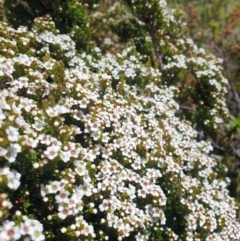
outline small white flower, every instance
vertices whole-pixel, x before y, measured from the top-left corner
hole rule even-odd
[[[60,192],[60,186],[58,182],[59,181],[52,181],[47,185],[46,186],[47,192],[48,194],[57,193],[59,190]]]
[[[43,227],[41,223],[40,225],[39,221],[37,224],[32,227],[29,231],[30,237],[31,235],[32,240],[36,241],[40,241],[45,240],[45,237],[42,232],[43,232]]]
[[[65,219],[68,215],[72,215],[72,211],[66,208],[62,205],[60,204],[58,208],[59,213],[58,211],[58,217],[61,219]]]
[[[87,107],[88,101],[86,98],[83,98],[80,102],[79,100],[79,104],[80,108],[86,109],[85,108]]]
[[[6,130],[7,137],[10,142],[14,142],[18,141],[19,137],[18,129],[14,128],[16,127],[9,126]]]
[[[51,147],[48,147],[46,151],[44,151],[45,156],[49,159],[52,160],[58,155],[59,148],[54,146],[49,146]]]
[[[7,152],[4,156],[10,163],[14,162],[16,160],[17,154],[18,153],[21,151],[21,146],[19,144],[15,143],[16,144],[13,144],[8,147],[7,148]]]
[[[66,233],[67,230],[64,226],[62,229],[61,227],[61,232],[64,233]]]
[[[7,153],[8,152],[7,149],[0,147],[0,156],[5,156]]]
[[[46,125],[46,123],[41,120],[37,119],[36,119],[34,124],[32,124],[33,128],[37,130],[38,131],[39,131],[43,130]]]
[[[2,229],[0,233],[0,239],[3,240],[18,240],[21,236],[21,234],[18,226],[16,226],[16,225],[13,221],[9,221],[7,220],[5,221],[4,221],[2,225]]]
[[[0,120],[4,120],[6,117],[6,116],[2,111],[2,109],[0,109]]]
[[[74,163],[76,167],[75,169],[74,169],[76,173],[80,176],[84,176],[86,173],[86,164],[82,162],[78,161],[74,161],[76,162]]]
[[[20,185],[20,179],[21,175],[17,172],[14,170],[12,171],[10,171],[7,175],[8,182],[7,185],[10,189],[12,189],[16,190]]]
[[[47,113],[49,117],[54,117],[58,115],[58,113],[54,108],[50,107],[49,106],[46,110],[46,114]]]
[[[5,99],[0,99],[0,108],[6,110],[10,110],[11,108],[9,104],[7,103]]]
[[[68,197],[70,193],[67,191],[63,190],[58,194],[60,195],[56,195],[55,198],[57,203],[68,203],[69,198]]]
[[[60,150],[60,154],[59,154],[61,159],[62,159],[63,162],[68,162],[70,159],[71,155],[70,151],[64,151]]]

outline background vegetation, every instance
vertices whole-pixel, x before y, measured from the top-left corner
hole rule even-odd
[[[227,97],[226,102],[232,116],[230,123],[227,127],[227,131],[223,137],[215,140],[215,148],[219,150],[221,154],[225,156],[226,163],[229,168],[229,173],[232,179],[231,191],[233,196],[240,200],[240,173],[240,146],[239,125],[240,121],[239,117],[240,109],[240,100],[239,96],[240,90],[240,9],[239,1],[221,1],[217,0],[205,1],[206,0],[198,1],[171,0],[167,3],[181,11],[187,23],[188,29],[191,36],[198,45],[222,59],[224,68],[223,72],[225,77],[229,80]],[[222,153],[220,150],[222,147]]]

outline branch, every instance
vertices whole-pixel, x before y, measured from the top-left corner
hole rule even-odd
[[[240,110],[240,99],[238,94],[232,82],[230,82],[232,81],[228,79],[228,81],[230,88],[233,93],[234,98],[235,102],[237,104],[237,108],[239,112]],[[227,70],[227,76],[228,74],[228,68]]]
[[[157,58],[158,62],[158,67],[160,72],[163,72],[164,68],[163,60],[162,60],[163,58],[163,54],[160,52],[156,37],[156,29],[154,21],[153,21],[150,27],[147,26],[149,31],[150,36],[152,40],[154,50],[156,58]]]
[[[226,76],[228,80],[229,86],[231,88],[228,88],[232,91],[234,100],[237,105],[237,108],[239,112],[240,110],[240,99],[238,94],[235,88],[235,87],[230,79],[229,69],[228,67],[228,63],[227,63],[225,55],[221,49],[214,43],[214,48],[220,53],[221,57],[223,60],[223,66],[225,66],[226,72]]]
[[[214,148],[215,148],[222,151],[226,151],[226,149],[217,144],[208,134],[208,139]]]
[[[235,149],[231,144],[230,146],[235,155],[240,159],[240,150],[239,149]]]

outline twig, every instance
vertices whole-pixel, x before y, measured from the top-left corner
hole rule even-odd
[[[163,55],[164,54],[160,53],[159,47],[157,43],[156,35],[156,31],[155,22],[153,21],[151,25],[148,29],[149,29],[149,33],[152,40],[154,50],[156,58],[157,58],[158,62],[158,67],[160,72],[163,72],[164,68],[163,60],[161,59],[163,59]]]
[[[211,143],[213,147],[222,151],[226,151],[226,149],[217,144],[208,134],[208,139]]]
[[[239,151],[236,149],[231,145],[230,146],[235,155],[240,159],[240,151]]]

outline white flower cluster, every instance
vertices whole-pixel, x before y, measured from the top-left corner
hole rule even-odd
[[[189,74],[194,76],[194,83],[188,83],[190,89],[192,89],[192,94],[197,95],[200,91],[202,95],[200,102],[194,103],[201,107],[201,108],[206,110],[206,114],[209,117],[205,121],[206,126],[211,126],[216,130],[220,124],[224,122],[225,118],[229,116],[229,113],[224,99],[227,92],[227,84],[228,82],[222,74],[222,61],[211,55],[207,55],[203,49],[199,49],[192,41],[191,39],[180,39],[177,44],[178,48],[183,49],[179,51],[174,47],[176,53],[172,57],[168,59],[168,63],[164,66],[165,70],[171,74],[171,71],[176,69],[181,70],[187,71]],[[189,54],[182,54],[182,52],[186,52]],[[200,89],[195,89],[197,85]],[[201,101],[207,98],[207,101]]]
[[[48,53],[49,55],[51,52],[50,47],[56,46],[57,47],[62,50],[65,56],[71,58],[74,56],[75,56],[75,44],[68,35],[60,35],[60,34],[57,36],[52,33],[53,32],[47,31],[45,31],[38,35],[39,36],[35,39],[38,43],[42,43],[46,45],[46,47],[41,49],[40,52],[41,54],[45,53],[44,54]],[[55,52],[58,53],[58,52],[59,51]]]
[[[182,121],[175,116],[178,106],[174,99],[175,88],[162,86],[160,73],[154,69],[143,65],[130,47],[116,57],[110,54],[93,59],[86,55],[64,53],[59,45],[60,51],[70,58],[69,68],[59,63],[52,54],[48,59],[19,54],[15,57],[1,57],[0,69],[10,75],[9,87],[0,91],[0,158],[4,165],[0,170],[1,182],[11,189],[24,190],[26,197],[30,188],[36,197],[40,196],[39,202],[44,210],[43,214],[39,204],[31,203],[36,208],[20,210],[25,213],[11,216],[22,221],[16,222],[6,216],[0,227],[0,240],[17,240],[28,235],[31,240],[41,241],[48,235],[52,240],[58,234],[89,240],[99,239],[121,240],[128,237],[138,240],[149,240],[150,235],[147,231],[154,227],[173,240],[181,240],[184,236],[185,240],[240,240],[240,224],[237,220],[236,207],[233,199],[229,196],[226,187],[228,181],[218,180],[214,169],[219,161],[207,155],[211,149],[210,143],[196,141],[196,133],[188,122]],[[35,32],[30,34],[33,45],[40,42],[45,46],[58,44],[65,40],[72,43],[67,36],[46,32],[39,35]],[[172,224],[179,221],[176,215],[181,215],[182,232],[177,233]],[[25,216],[40,216],[45,215],[42,219],[42,224]],[[4,70],[3,62],[13,66],[11,70]],[[32,174],[32,179],[23,185],[20,178],[28,179]],[[59,227],[50,230],[53,222],[59,223]],[[17,167],[18,172],[11,168],[13,164]],[[64,91],[57,90],[60,86]],[[29,212],[35,210],[37,214]],[[65,226],[63,220],[67,220]]]
[[[222,61],[214,56],[208,55],[203,49],[199,49],[186,34],[178,11],[169,10],[165,1],[150,0],[144,2],[140,0],[131,0],[128,7],[121,6],[117,3],[111,7],[111,10],[99,13],[98,21],[102,21],[110,18],[111,25],[122,26],[128,26],[130,32],[132,28],[131,19],[139,23],[139,30],[145,25],[146,32],[143,37],[141,31],[133,30],[136,36],[129,37],[129,41],[135,42],[136,48],[140,49],[137,43],[139,38],[145,38],[146,48],[152,45],[155,58],[163,74],[164,83],[168,85],[174,85],[181,90],[178,97],[177,95],[175,100],[179,101],[181,107],[180,114],[184,113],[190,120],[194,122],[194,126],[198,129],[203,127],[210,132],[216,132],[220,125],[227,122],[229,114],[226,104],[225,97],[227,90],[227,81],[222,74]],[[126,76],[135,78],[131,65],[128,65]],[[116,30],[120,37],[127,38],[129,34],[120,33]],[[113,73],[114,78],[119,78],[116,74],[115,66],[113,63]],[[119,44],[116,40],[114,45],[118,46]],[[196,116],[196,112],[202,113]]]
[[[6,220],[7,221],[3,221],[2,225],[0,228],[0,239],[5,241],[6,240],[18,240],[23,236],[28,236],[32,239],[30,240],[41,241],[45,239],[44,235],[42,234],[43,230],[43,228],[42,224],[35,220],[31,220],[24,216],[23,218],[24,220],[20,225],[16,225],[16,223],[15,222]],[[17,214],[20,215],[20,213]]]

